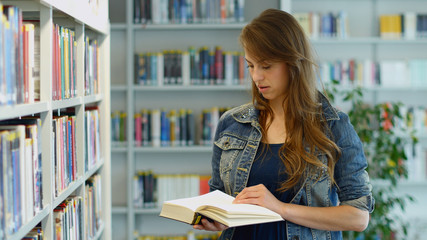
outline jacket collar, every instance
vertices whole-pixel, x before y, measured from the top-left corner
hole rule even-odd
[[[319,100],[322,105],[323,112],[326,121],[337,120],[341,119],[340,118],[338,114],[336,109],[332,106],[328,99],[322,94],[324,93],[319,92],[318,97],[319,95]]]
[[[252,103],[248,103],[238,107],[231,113],[234,119],[239,122],[245,123],[249,123],[253,121],[258,119],[258,113],[260,111],[256,109]],[[322,105],[323,113],[326,121],[336,120],[340,119],[337,112],[323,93],[319,92],[318,97],[319,95],[319,101]]]

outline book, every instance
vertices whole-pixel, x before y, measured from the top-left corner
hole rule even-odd
[[[234,197],[228,195],[216,189],[215,191],[195,197],[185,198],[167,201],[164,202],[159,216],[179,221],[193,225],[200,223],[201,219],[204,217],[217,221],[229,227],[233,227],[247,225],[279,221],[285,220],[278,214],[266,208],[260,206],[248,204],[233,204]]]

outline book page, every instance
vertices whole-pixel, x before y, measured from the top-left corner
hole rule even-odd
[[[214,204],[214,206],[210,205],[202,208],[197,211],[202,214],[206,214],[207,212],[229,218],[281,218],[280,215],[266,208],[255,205],[247,204]]]
[[[205,205],[218,205],[216,204],[230,205],[234,199],[234,197],[232,197],[218,190],[215,190],[215,191],[208,193],[204,195],[193,197],[174,200],[166,201],[165,203],[169,204],[178,205],[185,207],[194,211],[199,207]]]

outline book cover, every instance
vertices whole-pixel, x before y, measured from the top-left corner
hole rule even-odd
[[[202,218],[206,217],[221,223],[229,227],[233,227],[247,225],[279,221],[284,221],[284,219],[278,214],[266,208],[260,206],[248,204],[233,204],[234,197],[228,195],[218,190],[206,194],[195,197],[177,199],[164,202],[159,216],[183,222],[192,225],[199,224]]]

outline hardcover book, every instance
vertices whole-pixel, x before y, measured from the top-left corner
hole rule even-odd
[[[202,218],[207,218],[221,223],[229,227],[232,227],[270,222],[281,221],[285,220],[280,215],[266,208],[260,206],[248,204],[233,204],[234,197],[228,195],[216,189],[215,191],[202,195],[194,197],[172,200],[164,202],[162,208],[160,215],[162,217],[168,218],[193,225],[200,223]]]

